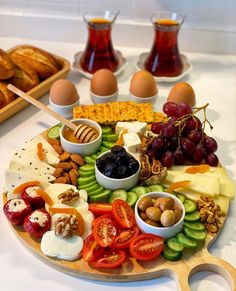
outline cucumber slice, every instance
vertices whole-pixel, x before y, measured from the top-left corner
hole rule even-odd
[[[175,237],[171,237],[173,238],[169,238],[167,241],[167,245],[172,251],[177,252],[181,252],[185,249],[184,248],[183,244],[179,243]]]
[[[97,195],[96,195],[89,197],[92,202],[102,201],[106,201],[110,196],[111,194],[111,190],[104,190],[103,192]]]
[[[88,194],[89,197],[100,194],[103,192],[104,188],[101,186],[99,186],[99,188],[93,191],[88,191],[87,190]]]
[[[196,210],[197,209],[196,204],[196,203],[191,200],[187,199],[186,198],[183,204],[184,204],[185,211],[186,213],[190,213]]]
[[[147,193],[152,192],[150,188],[151,187],[145,187],[147,192]]]
[[[88,177],[94,175],[95,171],[94,173],[94,169],[93,171],[86,171],[88,172],[79,171],[79,176],[82,177]]]
[[[112,133],[112,128],[108,126],[104,126],[103,128],[102,126],[102,133],[103,135],[107,135]]]
[[[197,242],[194,240],[188,238],[182,233],[178,233],[176,237],[177,241],[185,247],[188,248],[193,249],[197,247]]]
[[[81,171],[85,172],[89,171],[93,171],[91,170],[95,171],[95,166],[91,164],[86,164],[84,165],[79,168],[79,173]]]
[[[102,146],[103,146],[110,149],[114,146],[114,142],[104,141],[102,142]]]
[[[113,191],[109,199],[109,203],[112,203],[114,200],[119,199],[126,201],[127,199],[127,191],[123,190],[124,189],[121,189]]]
[[[97,182],[91,186],[86,188],[84,187],[83,189],[87,191],[89,193],[97,190],[101,187],[100,186]]]
[[[48,138],[50,138],[59,139],[60,137],[60,130],[62,126],[62,124],[58,124],[60,125],[57,125],[53,127],[50,129],[49,130],[47,134]]]
[[[174,251],[167,246],[166,245],[163,253],[164,258],[169,261],[176,261],[180,259],[182,255],[182,254],[183,253]]]
[[[79,185],[78,188],[81,189],[88,191],[87,190],[87,189],[94,185],[98,185],[96,180],[93,181],[85,185]]]
[[[110,149],[106,147],[102,146],[100,146],[99,149],[99,154],[109,151]]]
[[[127,193],[127,203],[132,207],[133,207],[138,199],[138,195],[134,192],[131,191]]]
[[[196,221],[197,222],[184,222],[184,226],[185,226],[193,230],[202,231],[200,230],[205,230],[205,226],[200,222]]]
[[[118,137],[116,134],[107,134],[102,136],[102,140],[105,141],[113,142],[117,141]]]
[[[96,162],[96,158],[95,160],[92,156],[84,156],[84,161],[89,164],[93,164]]]
[[[78,179],[78,183],[80,186],[84,186],[89,183],[93,181],[96,181],[95,175],[88,177],[79,177]]]
[[[196,211],[186,214],[185,215],[184,220],[187,221],[193,222],[194,221],[198,221],[200,219],[200,215],[198,211]]]
[[[207,233],[204,229],[203,231],[193,230],[187,227],[184,227],[184,232],[187,237],[191,239],[199,241],[203,241],[205,240],[207,236]]]
[[[93,158],[96,162],[96,160],[98,156],[98,154],[94,154],[90,157]]]
[[[147,191],[145,187],[141,186],[137,186],[133,188],[129,191],[135,192],[138,196],[138,198],[145,194],[147,194]]]
[[[152,193],[153,192],[163,192],[164,190],[163,186],[161,185],[156,184],[149,186],[149,187]]]
[[[185,197],[185,196],[179,193],[175,193],[177,198],[183,203],[184,203],[186,198]]]

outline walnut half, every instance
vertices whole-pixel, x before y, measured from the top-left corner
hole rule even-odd
[[[54,231],[57,236],[61,236],[66,239],[67,239],[73,236],[77,230],[78,228],[78,223],[77,219],[75,215],[71,215],[63,214],[59,216],[54,223]]]
[[[71,204],[74,200],[78,199],[80,195],[79,192],[75,192],[72,188],[58,195],[58,199],[62,202],[60,203],[67,204]]]

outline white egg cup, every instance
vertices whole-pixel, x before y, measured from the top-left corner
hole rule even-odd
[[[157,93],[154,95],[150,97],[140,97],[133,95],[129,90],[130,100],[135,102],[138,103],[155,103],[156,99],[157,99],[158,93]]]
[[[95,140],[88,143],[74,143],[69,141],[65,138],[63,134],[66,127],[64,124],[60,130],[60,139],[63,150],[69,153],[76,153],[82,155],[82,156],[94,154],[99,148],[101,144],[102,140],[102,130],[100,126],[97,122],[94,121],[89,119],[85,119],[81,118],[82,119],[75,119],[70,121],[74,123],[75,124],[77,124],[81,123],[92,127],[96,129],[98,133],[98,136]]]
[[[137,171],[132,175],[126,178],[121,179],[117,179],[108,177],[101,173],[97,166],[95,162],[95,173],[96,179],[99,185],[100,185],[107,189],[114,190],[121,189],[128,190],[135,186],[137,184],[139,177],[139,173],[141,168],[139,160],[133,154],[129,153],[131,155],[139,162],[139,167]],[[108,152],[103,153],[97,157],[97,159],[101,158],[104,155],[110,152],[111,151],[106,151]]]
[[[165,239],[165,240],[173,236],[174,236],[182,230],[184,222],[185,210],[184,206],[180,200],[178,198],[171,194],[164,192],[150,192],[140,197],[136,203],[135,208],[135,219],[139,229],[140,229],[142,233],[150,233],[161,237]],[[157,198],[163,197],[170,198],[174,199],[176,205],[181,209],[182,213],[182,215],[179,221],[173,225],[169,227],[158,227],[147,224],[144,220],[140,217],[138,209],[138,205],[139,201],[144,197]]]
[[[55,104],[52,100],[50,96],[49,99],[50,106],[52,109],[52,110],[65,117],[65,118],[69,118],[72,117],[73,113],[73,107],[78,106],[79,104],[79,97],[78,99],[75,103],[68,105],[61,105]]]
[[[117,101],[118,97],[118,91],[111,95],[103,96],[97,95],[95,94],[91,91],[90,90],[90,95],[93,102],[93,103],[97,104],[102,103],[113,102]]]

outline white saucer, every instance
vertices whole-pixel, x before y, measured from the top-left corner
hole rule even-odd
[[[74,61],[72,66],[73,70],[74,70],[80,73],[87,78],[91,79],[93,75],[93,74],[90,73],[83,70],[80,64],[80,59],[83,53],[81,50],[80,52],[76,53],[74,57]],[[129,62],[125,59],[120,51],[116,50],[115,52],[116,52],[118,58],[119,64],[118,68],[114,73],[115,76],[117,76],[124,70],[128,63]]]
[[[185,75],[189,74],[193,67],[191,63],[190,63],[185,55],[181,54],[181,56],[183,64],[183,71],[180,75],[172,77],[168,77],[162,76],[164,77],[158,77],[153,75],[154,79],[158,82],[164,82],[169,83],[178,81],[184,77]],[[139,58],[136,64],[136,68],[139,70],[145,70],[144,63],[149,53],[147,52],[146,52],[139,55]]]

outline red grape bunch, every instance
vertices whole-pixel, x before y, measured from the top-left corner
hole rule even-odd
[[[157,122],[159,123],[153,123],[151,129],[153,133],[158,134],[153,140],[147,151],[147,153],[150,159],[154,157],[160,160],[163,166],[168,168],[174,165],[182,165],[188,163],[199,164],[206,163],[214,167],[218,165],[218,157],[214,154],[217,150],[218,146],[214,138],[207,136],[204,132],[206,122],[212,127],[206,117],[206,108],[208,104],[202,107],[195,108],[193,112],[190,105],[186,103],[177,104],[173,102],[166,102],[163,107],[163,111],[169,118],[168,123]],[[203,124],[194,114],[200,110],[204,110],[204,119]]]

